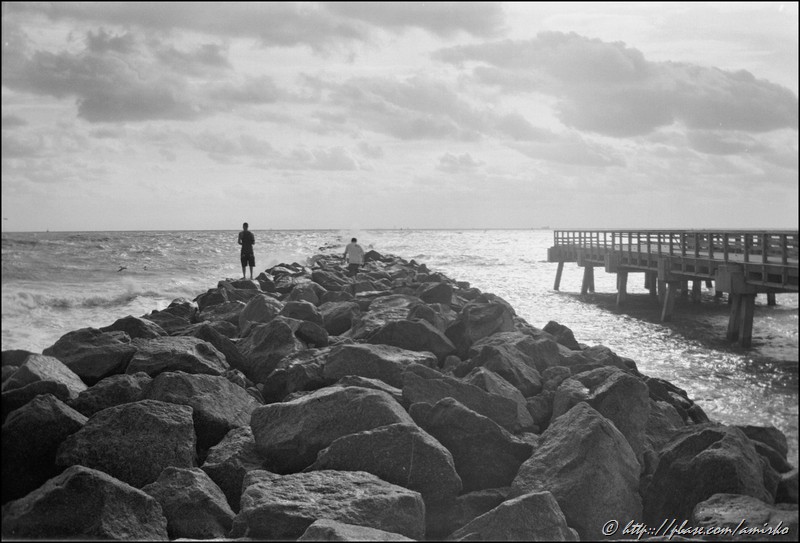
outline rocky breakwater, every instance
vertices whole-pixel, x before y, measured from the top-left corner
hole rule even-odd
[[[338,258],[317,255],[309,265],[278,265],[253,280],[226,280],[192,300],[176,300],[168,308],[139,317],[128,316],[100,329],[83,328],[65,335],[42,353],[2,352],[2,535],[13,538],[372,540],[590,540],[649,536],[666,522],[683,529],[770,527],[780,532],[769,539],[797,540],[798,471],[787,462],[786,438],[772,427],[734,427],[711,422],[681,388],[638,372],[635,362],[600,346],[580,345],[570,330],[552,321],[541,330],[522,320],[505,300],[428,270],[425,265],[371,252],[367,264],[354,280],[345,277]]]

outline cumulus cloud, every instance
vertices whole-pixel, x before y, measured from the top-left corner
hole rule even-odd
[[[510,143],[509,146],[526,156],[535,159],[561,163],[574,166],[591,167],[625,166],[625,161],[613,150],[591,142],[578,135],[573,134],[544,142],[518,142]]]
[[[473,103],[443,81],[421,76],[415,76],[401,80],[390,78],[354,78],[331,91],[331,100],[334,105],[344,108],[349,117],[364,127],[403,140],[421,140],[430,139],[468,141],[476,141],[488,135],[517,140],[531,140],[545,138],[548,132],[534,126],[520,114],[499,112],[483,102]]]
[[[415,27],[445,37],[461,32],[468,33],[477,36],[492,36],[500,32],[504,24],[505,16],[499,3],[489,2],[329,2],[324,5],[330,12],[349,18],[365,21],[383,28],[400,29]]]
[[[509,40],[440,49],[433,58],[458,66],[473,65],[475,80],[504,90],[509,93],[534,92],[556,96],[559,119],[569,127],[617,137],[625,137],[645,134],[678,121],[692,128],[755,131],[767,131],[787,127],[798,127],[798,98],[788,89],[755,77],[746,71],[732,72],[680,63],[646,61],[642,53],[619,42],[610,43],[569,33],[548,32],[526,41]]]
[[[284,166],[291,169],[308,169],[333,171],[342,170],[355,170],[359,169],[358,163],[343,147],[336,147],[328,149],[316,149],[296,148],[284,162]]]
[[[439,158],[439,162],[437,169],[450,173],[462,173],[475,171],[477,169],[483,164],[483,162],[477,161],[468,153],[457,155],[446,153]]]

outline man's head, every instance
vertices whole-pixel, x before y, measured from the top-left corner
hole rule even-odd
[[[353,243],[356,243],[357,241],[357,240],[355,237],[351,239],[352,244]]]
[[[243,229],[246,230],[248,229],[248,225],[249,226],[247,222],[244,222],[243,225]]]

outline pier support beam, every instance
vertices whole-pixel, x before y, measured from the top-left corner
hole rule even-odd
[[[560,283],[562,275],[564,265],[564,261],[559,261],[558,264],[554,285],[554,291],[558,291],[560,287]]]
[[[738,339],[738,342],[741,347],[750,347],[752,340],[753,319],[755,302],[755,294],[742,294],[732,293],[729,297],[731,300],[731,311],[729,319],[727,337],[728,341],[734,341]]]
[[[665,290],[663,298],[663,305],[661,317],[661,322],[671,321],[674,308],[674,304],[676,293],[680,286],[680,282],[676,281],[665,282]]]
[[[582,295],[588,292],[595,293],[594,278],[594,268],[591,266],[585,266],[581,292]]]
[[[653,272],[645,272],[645,288],[649,290],[650,296],[654,298],[657,297],[657,274]]]
[[[625,301],[627,294],[626,287],[627,289],[628,272],[619,272],[617,275],[617,287],[618,291],[617,295],[616,304],[617,306],[621,306]]]
[[[768,306],[773,306],[777,305],[776,300],[776,296],[774,292],[767,292],[767,302]]]
[[[692,298],[693,303],[700,303],[701,300],[702,290],[701,280],[693,280],[692,285],[691,300]]]

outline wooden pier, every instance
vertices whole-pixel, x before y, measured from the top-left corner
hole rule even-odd
[[[617,275],[617,305],[624,304],[629,273],[645,273],[645,287],[661,304],[661,321],[668,321],[672,317],[676,292],[691,293],[692,299],[699,302],[702,282],[715,288],[717,297],[728,292],[731,309],[727,333],[728,339],[746,347],[750,346],[756,293],[766,293],[769,305],[775,305],[775,293],[798,292],[798,231],[738,231],[662,230],[555,230],[554,245],[548,251],[548,262],[558,262],[554,289],[559,290],[564,262],[575,262],[584,269],[581,293],[594,292],[594,268],[599,267]]]

